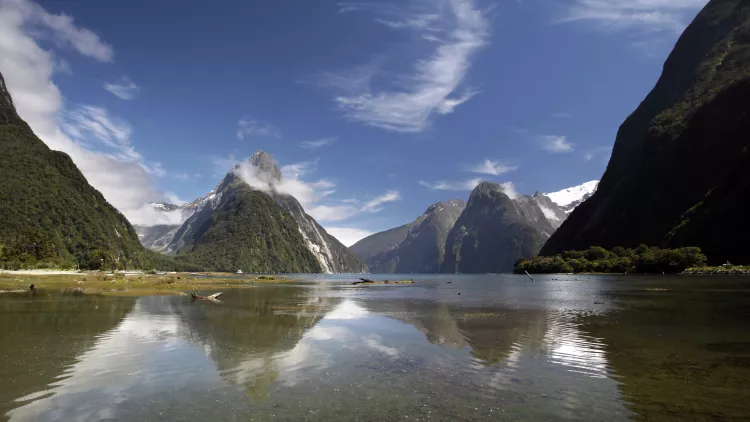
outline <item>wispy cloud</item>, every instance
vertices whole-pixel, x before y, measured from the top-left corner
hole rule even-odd
[[[321,139],[309,141],[303,141],[298,144],[301,148],[308,149],[317,149],[325,146],[329,146],[335,143],[338,140],[335,138],[321,138]]]
[[[131,100],[135,99],[137,95],[140,91],[140,88],[132,81],[128,78],[124,77],[117,83],[105,83],[104,86],[105,89],[114,95],[124,100]]]
[[[280,170],[283,176],[289,178],[298,178],[304,175],[314,172],[317,168],[318,163],[317,159],[312,161],[300,162],[296,163],[288,164],[281,167]]]
[[[567,112],[557,112],[552,114],[552,117],[558,119],[567,119],[572,117],[572,114]]]
[[[268,177],[268,175],[251,164],[248,159],[241,160],[231,154],[227,157],[215,157],[211,160],[216,168],[217,173],[222,174],[231,171],[252,187],[265,192],[273,192],[293,195],[305,209],[307,213],[320,222],[329,222],[346,220],[363,213],[376,213],[383,210],[383,205],[400,199],[399,191],[389,191],[362,204],[359,200],[351,198],[342,200],[337,200],[332,197],[336,192],[337,185],[334,181],[326,179],[309,180],[306,176],[311,176],[317,169],[317,161],[303,162],[282,165],[280,169],[282,176],[280,181]]]
[[[397,191],[389,191],[369,201],[364,204],[361,210],[364,212],[378,212],[382,210],[382,205],[386,203],[391,202],[397,201],[401,199],[400,193]]]
[[[173,177],[178,180],[183,181],[187,181],[193,179],[197,179],[201,178],[201,174],[199,173],[195,173],[191,174],[184,172],[180,172],[178,173],[173,173],[172,176]]]
[[[250,117],[245,116],[239,120],[236,135],[238,139],[243,140],[247,137],[265,137],[263,138],[273,137],[279,139],[281,138],[281,131],[274,125],[267,123],[260,122]]]
[[[442,191],[471,191],[483,181],[481,178],[477,178],[464,181],[442,181],[432,182],[419,181],[418,183],[423,186],[431,190]]]
[[[359,208],[349,205],[344,204],[336,205],[327,205],[321,204],[306,210],[308,214],[314,218],[319,222],[336,222],[346,220],[360,213]]]
[[[503,192],[504,193],[511,199],[515,199],[519,197],[520,195],[515,188],[515,185],[511,182],[500,183],[500,187]]]
[[[574,144],[568,141],[566,137],[562,136],[547,135],[539,137],[539,145],[542,150],[552,153],[569,153],[574,151]]]
[[[467,170],[474,173],[481,174],[491,175],[496,176],[504,174],[518,170],[518,166],[513,166],[508,164],[501,161],[494,161],[487,158],[485,161],[476,165],[469,167]]]
[[[603,147],[598,147],[590,149],[584,151],[583,157],[585,161],[590,161],[598,157],[602,157],[606,160],[609,160],[612,150],[612,146],[601,146]]]
[[[113,62],[114,53],[113,48],[107,44],[95,33],[88,29],[77,26],[71,16],[63,14],[57,15],[49,13],[41,6],[32,1],[26,0],[4,0],[0,5],[8,12],[13,14],[16,22],[23,22],[27,31],[36,38],[53,41],[57,46],[72,48],[82,55],[90,57],[102,62]]]
[[[155,188],[156,177],[163,176],[165,172],[159,163],[148,163],[137,151],[130,139],[133,130],[127,122],[114,116],[106,109],[93,105],[83,105],[66,108],[62,94],[52,78],[56,72],[68,72],[68,66],[61,66],[58,50],[62,48],[71,49],[83,55],[102,62],[111,62],[114,56],[112,48],[91,31],[77,26],[71,16],[51,14],[36,3],[23,0],[1,0],[0,8],[0,67],[19,114],[29,125],[37,136],[50,148],[68,154],[92,186],[99,190],[109,202],[121,211],[134,224],[152,224],[162,217],[147,203],[163,201],[166,195]]]
[[[590,22],[601,28],[612,30],[637,30],[650,33],[659,32],[678,34],[682,32],[694,14],[708,2],[708,0],[570,0],[568,10],[558,22]]]
[[[472,0],[411,0],[406,8],[373,3],[341,5],[341,12],[362,11],[373,13],[379,23],[391,30],[411,31],[417,35],[415,42],[428,45],[429,51],[425,56],[414,60],[411,73],[397,75],[388,79],[397,81],[388,86],[374,86],[378,70],[377,63],[347,72],[325,74],[324,83],[340,89],[344,94],[335,97],[335,101],[347,118],[372,126],[398,132],[421,132],[429,128],[435,116],[452,113],[457,107],[472,98],[478,91],[465,87],[464,82],[476,52],[487,43],[489,25],[482,11],[476,8]]]

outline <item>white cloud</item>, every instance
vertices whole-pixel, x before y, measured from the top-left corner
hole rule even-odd
[[[496,176],[507,173],[512,172],[518,169],[518,166],[512,166],[507,164],[500,161],[494,161],[487,158],[485,161],[469,168],[468,171],[475,173],[482,174],[492,175]]]
[[[541,149],[548,152],[553,153],[569,153],[574,151],[574,144],[568,141],[565,136],[559,136],[549,135],[539,137],[539,144]]]
[[[662,32],[676,35],[682,32],[696,12],[706,4],[708,0],[571,0],[568,10],[559,22],[576,22],[583,21],[590,22],[602,28],[612,30],[639,30],[647,33]]]
[[[537,203],[537,204],[543,213],[546,218],[551,221],[559,221],[560,219],[553,210],[545,206],[540,203]]]
[[[249,185],[255,189],[267,192],[275,192],[294,196],[305,209],[307,213],[320,222],[343,221],[364,212],[376,213],[382,210],[381,205],[400,199],[398,191],[390,191],[367,202],[361,206],[349,200],[337,201],[329,197],[336,192],[336,183],[330,180],[322,179],[311,181],[302,180],[302,177],[314,172],[317,162],[304,162],[285,165],[281,167],[282,178],[278,181],[254,166],[247,160],[239,161],[231,154],[228,158],[214,158],[214,165],[223,165],[225,169],[228,168]]]
[[[385,204],[385,203],[397,201],[401,199],[400,193],[397,191],[389,191],[384,194],[377,197],[365,203],[361,209],[364,212],[378,212],[382,209],[381,205]]]
[[[354,228],[326,227],[325,230],[337,239],[343,244],[348,247],[353,245],[359,241],[373,234],[373,232],[366,230]]]
[[[308,162],[300,162],[282,166],[280,170],[283,176],[289,178],[297,178],[315,171],[317,167],[318,163],[317,161],[310,161]],[[336,185],[329,185],[326,187],[332,187]]]
[[[306,210],[306,212],[319,222],[330,222],[346,220],[360,213],[360,209],[357,207],[343,204],[345,205],[318,205]]]
[[[421,185],[431,190],[444,191],[471,191],[483,181],[481,178],[477,178],[464,181],[439,181],[432,183],[421,181],[417,182]]]
[[[609,160],[612,150],[612,146],[605,146],[601,147],[598,147],[584,151],[583,157],[585,161],[590,161],[597,157],[601,157],[605,160]]]
[[[323,138],[317,140],[300,142],[298,145],[302,148],[307,149],[317,149],[326,146],[330,146],[338,140],[335,138]]]
[[[306,211],[318,221],[340,221],[345,220],[364,212],[373,213],[377,213],[383,210],[382,205],[391,202],[397,201],[401,199],[399,191],[387,191],[387,192],[366,202],[360,206],[358,205],[359,201],[352,199],[341,200],[336,204],[318,205]]]
[[[471,99],[478,91],[466,88],[464,83],[474,55],[488,40],[488,24],[483,11],[476,9],[472,0],[417,0],[410,3],[408,10],[393,6],[378,5],[373,3],[344,5],[340,11],[368,11],[378,15],[377,21],[390,29],[414,31],[418,36],[416,40],[420,43],[429,42],[430,53],[414,61],[411,74],[389,75],[388,81],[397,81],[386,88],[373,86],[373,80],[377,73],[377,63],[348,72],[327,74],[324,83],[341,89],[345,93],[335,97],[335,101],[349,119],[384,129],[399,132],[421,132],[429,128],[435,116],[452,113],[456,107]]]
[[[246,116],[242,118],[238,121],[238,128],[236,134],[237,138],[241,140],[251,136],[258,137],[266,137],[264,138],[273,137],[279,139],[281,138],[281,131],[275,126],[268,123],[263,123]]]
[[[38,39],[49,40],[60,46],[70,47],[81,54],[103,62],[112,62],[114,54],[112,47],[102,41],[98,35],[88,29],[77,27],[74,22],[72,17],[63,14],[59,15],[50,14],[43,7],[29,0],[2,0],[0,6],[6,14],[6,23],[10,23],[14,28],[23,25],[28,34]]]
[[[54,72],[60,69],[53,51],[41,48],[36,39],[52,40],[56,45],[69,46],[80,53],[101,61],[111,61],[113,56],[112,48],[101,41],[93,32],[74,26],[72,17],[61,15],[52,15],[34,3],[18,0],[1,0],[0,5],[0,67],[19,114],[30,126],[38,137],[52,149],[67,153],[91,184],[102,193],[109,202],[125,214],[132,223],[140,224],[149,223],[148,216],[140,212],[143,204],[164,199],[153,187],[154,177],[163,175],[164,171],[158,163],[147,164],[133,147],[129,138],[132,130],[127,123],[110,115],[105,109],[89,105],[66,110],[62,95],[52,79]]]
[[[179,198],[177,194],[170,192],[166,192],[165,194],[165,198],[167,201],[169,203],[180,206],[183,205],[189,201]]]
[[[61,127],[65,133],[72,137],[89,141],[93,140],[99,142],[108,147],[123,158],[134,159],[141,159],[140,155],[135,151],[130,142],[132,127],[125,121],[109,115],[105,108],[88,105],[84,105],[63,113],[63,119]]]
[[[133,82],[129,78],[125,77],[118,83],[105,83],[104,86],[105,89],[114,95],[124,100],[132,100],[136,97],[140,90],[140,88]]]
[[[520,195],[516,190],[514,184],[511,182],[500,183],[500,187],[504,194],[505,194],[511,199],[515,199],[519,197]]]

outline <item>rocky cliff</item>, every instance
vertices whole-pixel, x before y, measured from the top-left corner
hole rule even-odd
[[[729,261],[741,263],[750,262],[750,245],[745,237],[750,231],[750,202],[746,193],[750,182],[750,101],[750,2],[738,0],[711,0],[682,35],[665,63],[662,75],[648,96],[620,127],[610,162],[596,193],[572,213],[570,217],[545,245],[541,254],[553,255],[566,250],[580,250],[595,245],[611,248],[617,246],[634,247],[640,244],[655,246],[700,246],[713,263]]]

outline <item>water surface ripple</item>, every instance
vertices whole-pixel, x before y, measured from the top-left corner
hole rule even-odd
[[[0,299],[0,384],[0,415],[10,421],[95,420],[541,420],[739,419],[749,415],[750,340],[745,329],[749,316],[748,287],[737,279],[540,276],[535,284],[514,276],[420,276],[414,285],[351,287],[347,276],[309,277],[307,282],[290,285],[267,285],[225,292],[222,303],[193,302],[186,296],[129,298],[52,296],[38,297],[3,295]]]

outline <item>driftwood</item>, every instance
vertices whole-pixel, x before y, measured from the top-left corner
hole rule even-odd
[[[414,282],[413,280],[391,281],[387,280],[379,281],[362,278],[360,278],[359,281],[353,282],[352,285],[373,284],[413,284]]]
[[[221,297],[221,292],[213,294],[207,296],[203,296],[195,294],[196,293],[191,293],[191,298],[194,300],[209,300],[218,302],[218,299],[220,295]]]

